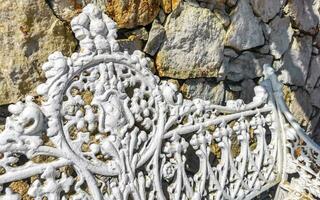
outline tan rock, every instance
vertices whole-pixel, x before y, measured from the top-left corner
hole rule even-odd
[[[68,56],[75,50],[76,42],[71,32],[64,23],[59,20],[52,12],[44,0],[22,1],[14,1],[0,0],[0,41],[1,45],[0,56],[0,104],[6,104],[15,102],[27,94],[34,90],[36,86],[41,79],[41,65],[47,60],[47,56],[55,51],[61,51]]]
[[[161,0],[161,6],[165,13],[167,13],[167,14],[171,12],[176,9],[179,4],[182,1],[180,0]]]
[[[153,20],[157,15],[159,11],[160,7],[160,1],[158,0],[107,0],[106,3],[107,8],[106,9],[108,15],[114,19],[120,28],[133,28],[140,25],[146,25],[152,22]]]

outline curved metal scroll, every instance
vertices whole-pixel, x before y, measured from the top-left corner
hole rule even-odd
[[[161,80],[148,69],[148,59],[138,50],[131,55],[120,51],[116,39],[116,23],[91,4],[84,8],[82,13],[71,21],[71,26],[80,45],[80,51],[68,58],[57,52],[50,55],[43,67],[47,81],[37,88],[39,105],[34,102],[33,97],[26,97],[26,102],[19,102],[9,107],[12,116],[7,118],[5,129],[0,135],[0,184],[2,188],[0,199],[20,199],[22,195],[12,189],[12,183],[26,183],[28,187],[25,195],[39,199],[45,197],[50,200],[59,199],[213,199],[250,199],[287,178],[288,166],[302,167],[300,162],[318,164],[319,159],[315,158],[318,147],[311,148],[307,145],[300,145],[300,141],[309,142],[298,132],[291,131],[284,122],[282,111],[293,128],[297,128],[279,95],[274,95],[274,85],[278,84],[267,66],[265,80],[261,86],[254,87],[255,95],[252,103],[245,104],[240,100],[228,101],[226,106],[213,105],[201,99],[188,100],[184,99],[174,84]],[[310,174],[315,173],[307,163],[299,172]],[[316,179],[307,179],[306,185],[320,182]],[[293,152],[298,148],[302,148],[300,156],[296,157]],[[319,195],[318,190],[310,190],[313,195]],[[282,147],[285,143],[290,151]],[[287,153],[292,156],[288,160]]]

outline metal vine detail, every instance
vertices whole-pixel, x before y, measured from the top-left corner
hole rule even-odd
[[[58,52],[51,54],[43,67],[47,81],[37,87],[38,99],[27,96],[24,101],[9,106],[11,116],[7,118],[4,131],[0,135],[0,199],[17,200],[23,198],[22,194],[12,189],[12,184],[23,183],[27,185],[27,196],[36,199],[104,199],[108,200],[137,199],[190,199],[194,200],[207,199],[251,199],[279,183],[278,198],[289,198],[287,193],[320,197],[319,164],[320,166],[319,147],[313,143],[294,120],[282,99],[281,85],[277,80],[270,66],[264,66],[265,77],[261,85],[254,88],[255,94],[252,103],[244,104],[242,100],[227,101],[226,106],[215,105],[200,99],[184,100],[174,83],[162,81],[149,70],[148,65],[149,61],[142,52],[136,51],[131,55],[120,51],[116,38],[116,23],[90,3],[71,23],[71,27],[80,45],[80,50],[69,58]]]

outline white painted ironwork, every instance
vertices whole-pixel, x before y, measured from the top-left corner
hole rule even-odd
[[[281,86],[270,66],[264,66],[264,80],[261,85],[254,88],[255,94],[252,103],[244,104],[242,100],[228,101],[226,106],[214,105],[200,99],[188,100],[184,99],[174,84],[161,80],[148,69],[148,59],[138,50],[131,55],[120,51],[116,39],[116,24],[107,16],[91,4],[84,8],[82,13],[73,19],[71,23],[74,33],[80,44],[80,51],[69,58],[58,52],[52,53],[43,67],[47,81],[38,87],[37,91],[40,96],[35,104],[33,97],[28,96],[25,101],[8,106],[12,115],[6,119],[5,129],[0,135],[0,184],[2,189],[0,199],[20,200],[22,196],[11,189],[10,184],[21,179],[30,185],[27,194],[36,199],[46,198],[50,200],[61,199],[189,199],[250,199],[278,184],[277,199],[294,198],[304,195],[312,197],[320,197],[319,163],[319,148],[305,133],[295,121],[285,104],[282,95]]]

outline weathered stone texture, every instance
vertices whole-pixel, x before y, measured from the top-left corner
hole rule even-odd
[[[166,39],[157,55],[156,60],[157,69],[160,76],[162,76],[182,79],[198,77],[208,77],[217,76],[217,74],[223,58],[223,38],[225,33],[222,25],[214,14],[210,10],[192,6],[192,5],[185,4],[181,9],[177,9],[170,14],[165,25],[166,35]]]
[[[220,75],[225,78],[229,80],[236,81],[240,81],[244,79],[252,79],[263,76],[262,75],[262,66],[265,64],[271,64],[273,59],[272,56],[267,56],[255,53],[249,52],[251,51],[246,51],[239,56],[228,61],[225,61],[223,67],[220,71]]]
[[[271,54],[277,59],[281,58],[284,52],[288,49],[290,44],[292,40],[293,33],[293,29],[291,28],[290,19],[288,18],[284,18],[276,17],[275,19],[271,21],[270,26],[270,30],[271,28],[269,43],[270,41],[270,46]]]
[[[160,8],[160,4],[159,0],[106,0],[106,8],[107,14],[115,20],[120,28],[132,28],[141,25],[146,25],[152,22],[155,17],[156,17],[158,13]]]
[[[300,86],[304,86],[306,82],[312,50],[312,37],[310,36],[304,36],[302,37],[294,37],[292,44],[290,48],[285,54],[283,58],[283,62],[281,74],[280,78],[284,83],[292,85]]]
[[[240,0],[237,5],[237,6],[231,15],[231,23],[226,34],[225,45],[232,47],[238,50],[245,50],[260,46],[264,44],[264,38],[261,26],[260,27],[259,21],[254,15],[252,9],[249,4],[248,0]]]
[[[70,30],[65,25],[65,24],[55,17],[45,1],[40,0],[28,1],[14,1],[0,0],[0,41],[1,45],[0,58],[0,104],[12,103],[16,101],[33,90],[41,79],[41,66],[46,60],[48,55],[55,51],[61,51],[67,55],[74,51],[76,46],[76,42]]]
[[[261,17],[261,18],[264,22],[268,22],[271,19],[280,11],[281,5],[281,4],[280,0],[250,0],[253,10],[257,15]]]
[[[223,82],[219,82],[219,83],[212,80],[207,80],[203,78],[199,78],[201,79],[190,79],[185,82],[181,87],[181,91],[185,97],[190,99],[199,98],[206,100],[208,100],[215,104],[221,105],[223,103],[225,92],[225,88]]]
[[[294,25],[299,29],[306,32],[314,33],[316,27],[319,22],[317,16],[314,11],[312,6],[315,1],[316,0],[288,0],[288,2],[285,8],[285,10],[288,14],[293,20],[294,21]]]

